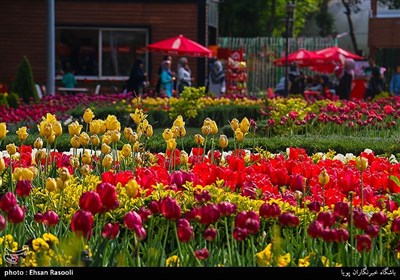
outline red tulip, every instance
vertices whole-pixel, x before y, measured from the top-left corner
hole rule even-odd
[[[218,206],[214,204],[208,204],[200,207],[197,212],[197,216],[199,219],[199,223],[206,225],[217,222],[219,219],[221,215],[220,211]]]
[[[340,201],[336,203],[334,207],[334,215],[339,218],[343,219],[348,218],[350,211],[350,207],[348,203],[346,202],[342,202]]]
[[[119,233],[119,223],[115,222],[113,223],[107,223],[103,228],[102,233],[102,237],[107,239],[112,240],[116,238]]]
[[[273,202],[272,204],[267,203],[263,203],[260,207],[259,209],[259,213],[262,218],[277,218],[281,213],[281,209],[279,205],[277,203]]]
[[[243,228],[235,227],[233,231],[233,238],[238,241],[242,241],[246,239],[249,234],[247,228]]]
[[[208,241],[213,242],[215,240],[217,233],[217,229],[212,227],[208,227],[204,230],[203,235],[203,237]]]
[[[152,214],[152,212],[148,209],[143,206],[138,210],[138,213],[142,219],[142,222],[144,222],[148,220],[148,219]]]
[[[308,235],[314,238],[322,237],[322,235],[324,228],[323,223],[317,220],[314,220],[309,226],[307,230]]]
[[[387,223],[388,219],[385,213],[381,211],[379,212],[377,212],[373,213],[373,214],[370,221],[371,221],[371,223],[376,225],[381,226],[385,225]]]
[[[96,188],[97,193],[100,195],[101,201],[103,206],[103,210],[106,211],[112,210],[118,208],[119,204],[118,200],[115,186],[110,183],[106,182],[101,182],[103,183],[98,184]]]
[[[295,227],[299,225],[300,223],[299,217],[295,216],[294,213],[290,212],[284,212],[278,216],[278,220],[280,224],[284,226]]]
[[[189,222],[185,219],[179,219],[177,222],[177,232],[179,241],[184,243],[188,242],[194,238],[194,231]]]
[[[32,188],[32,185],[30,180],[25,179],[23,180],[19,180],[16,184],[16,192],[18,196],[23,197],[29,196],[30,192]]]
[[[91,237],[92,233],[93,222],[94,222],[93,216],[91,212],[83,210],[78,210],[74,215],[71,220],[71,229],[76,235],[81,236],[82,236],[88,239]]]
[[[197,258],[201,260],[207,259],[209,256],[209,252],[207,248],[203,248],[201,249],[195,250],[195,253],[194,251],[196,258]]]
[[[6,221],[4,217],[0,214],[0,231],[1,231],[6,228]]]
[[[380,227],[378,225],[370,224],[365,231],[365,233],[369,235],[369,236],[373,238],[378,236]]]
[[[135,228],[142,227],[142,219],[140,215],[137,212],[133,211],[129,211],[131,212],[127,212],[124,217],[124,225],[130,230],[134,230]]]
[[[333,213],[329,211],[327,212],[322,212],[318,213],[317,218],[317,220],[321,222],[324,227],[331,227],[335,222],[335,217]]]
[[[160,207],[160,202],[158,201],[153,200],[149,202],[148,206],[149,210],[153,213],[151,214],[157,214],[161,212]]]
[[[393,233],[399,234],[400,232],[400,217],[397,217],[393,220],[391,229]]]
[[[318,213],[320,211],[321,207],[321,203],[317,201],[313,201],[308,204],[308,208],[311,212],[316,213]]]
[[[367,234],[363,234],[361,235],[356,235],[356,245],[357,249],[359,252],[363,252],[364,250],[367,252],[371,250],[372,245],[372,241],[371,237]]]
[[[181,216],[181,210],[180,206],[177,201],[173,198],[168,196],[161,201],[161,212],[165,217],[166,219],[175,220],[179,219]]]
[[[59,217],[54,211],[50,210],[47,210],[43,215],[43,220],[44,224],[49,225],[47,226],[52,226],[56,225],[59,221]]]
[[[0,207],[4,212],[8,212],[9,209],[13,207],[17,204],[17,200],[15,194],[11,192],[6,192],[1,198],[0,203]]]
[[[79,200],[79,205],[82,210],[91,212],[94,215],[100,212],[102,208],[102,203],[100,195],[97,192],[93,191],[87,191],[82,194]]]
[[[237,205],[233,203],[225,201],[223,201],[218,204],[221,214],[221,216],[227,216],[231,215],[235,213],[237,209]]]
[[[25,212],[23,208],[22,208],[17,204],[12,207],[8,209],[7,213],[8,221],[11,223],[17,224],[22,222],[24,218],[25,214]]]

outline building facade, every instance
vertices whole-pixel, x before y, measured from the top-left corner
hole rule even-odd
[[[129,74],[130,68],[136,59],[142,59],[145,63],[146,70],[149,74],[151,84],[155,84],[158,77],[157,72],[164,55],[160,53],[150,53],[144,48],[150,43],[166,39],[181,34],[205,46],[213,44],[217,41],[217,24],[215,17],[218,8],[217,1],[206,0],[54,0],[55,42],[55,66],[56,81],[59,81],[66,65],[70,64],[80,84],[89,81],[96,83],[107,83],[126,80]],[[49,1],[39,0],[4,0],[1,5],[3,14],[0,18],[0,35],[2,39],[0,46],[0,81],[10,83],[15,76],[17,68],[24,55],[28,58],[32,67],[35,83],[46,84],[48,45],[47,21],[49,10]],[[204,85],[206,74],[207,59],[188,57],[197,86]],[[173,68],[180,57],[173,57]]]

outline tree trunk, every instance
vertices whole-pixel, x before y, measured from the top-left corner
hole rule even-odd
[[[349,35],[350,35],[354,50],[355,53],[359,55],[360,51],[358,47],[357,41],[354,33],[354,29],[351,14],[351,8],[347,1],[345,0],[341,0],[345,8],[345,13],[348,21],[349,27]]]

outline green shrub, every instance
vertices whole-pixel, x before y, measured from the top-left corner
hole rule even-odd
[[[37,92],[35,86],[31,65],[27,57],[25,55],[22,61],[18,67],[15,80],[13,86],[13,92],[17,93],[19,97],[23,100],[24,103],[29,104],[33,98],[35,102],[39,101],[39,97]]]
[[[15,109],[18,108],[18,107],[20,103],[20,98],[17,93],[12,93],[8,95],[7,94],[6,101],[9,107],[11,107]]]

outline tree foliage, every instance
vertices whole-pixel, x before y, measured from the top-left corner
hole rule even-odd
[[[25,55],[22,61],[18,67],[17,71],[16,78],[13,85],[13,91],[22,99],[24,103],[29,104],[31,100],[38,101],[39,97],[37,92],[35,86],[31,65],[29,60]]]

